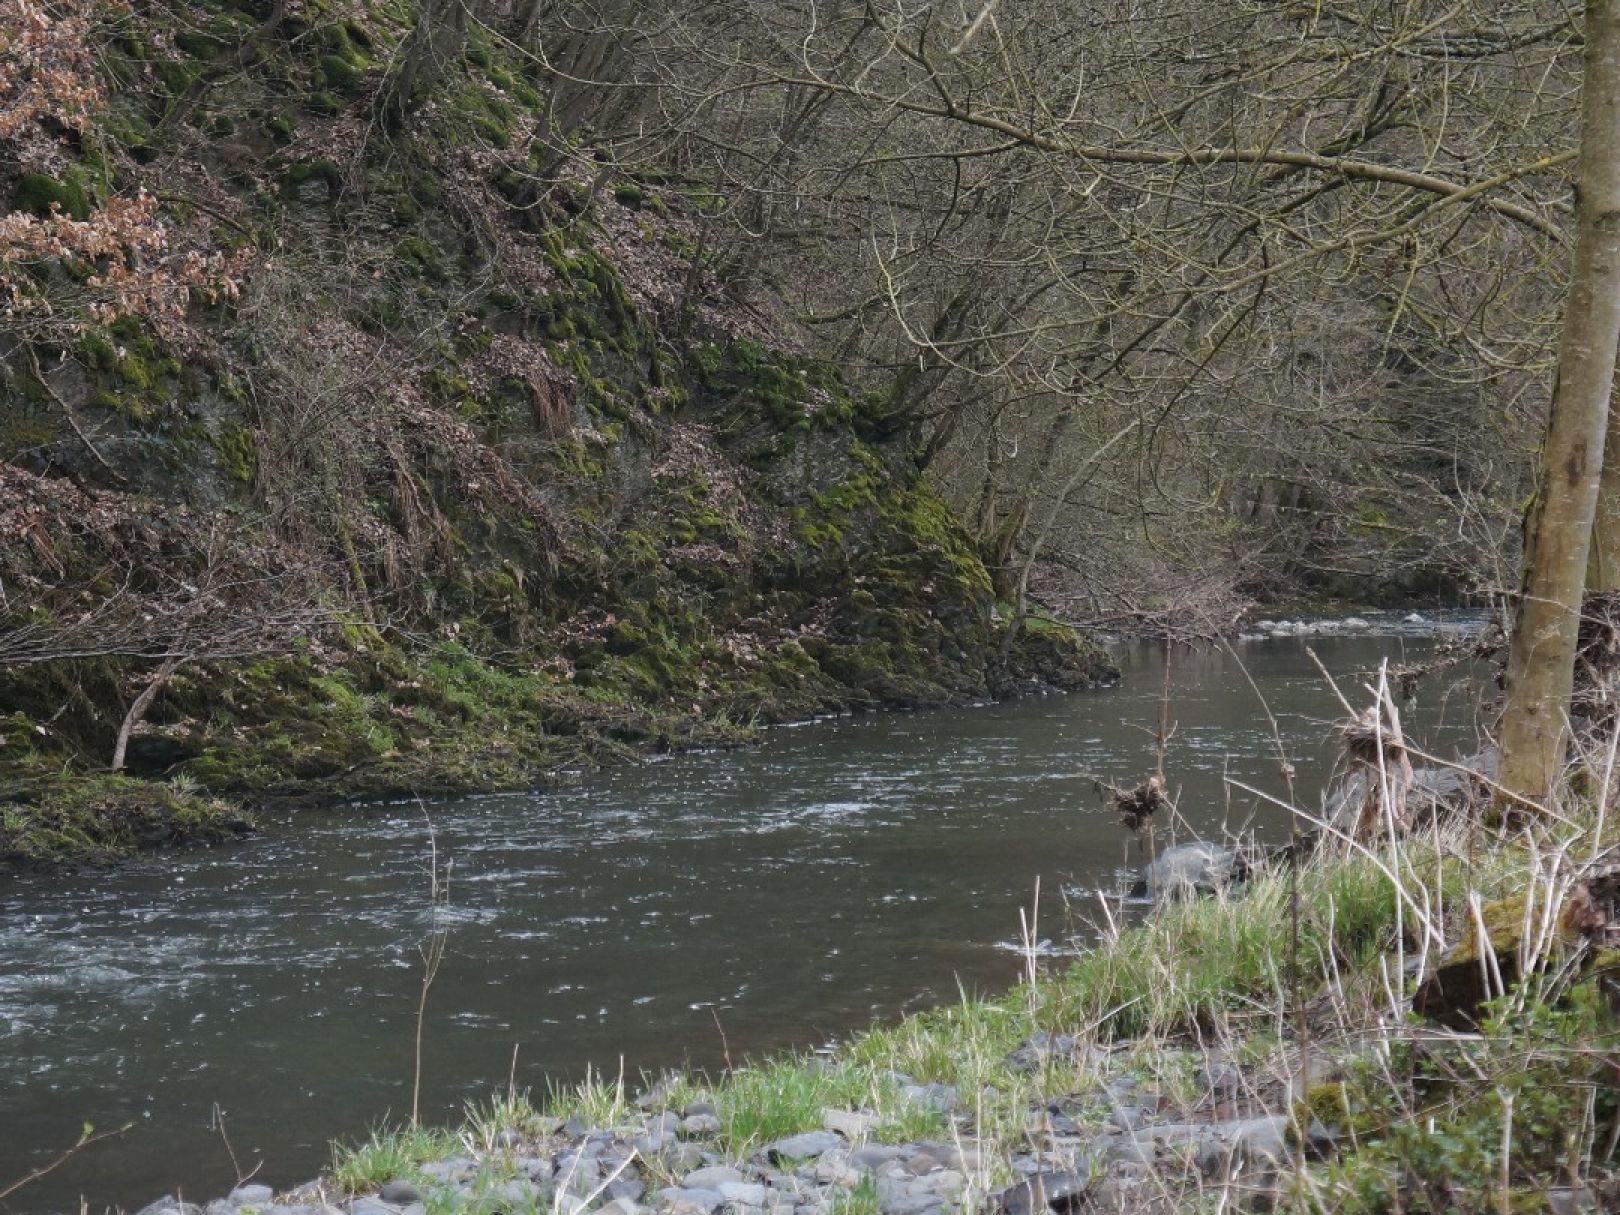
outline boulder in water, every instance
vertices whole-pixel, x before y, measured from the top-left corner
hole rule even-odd
[[[1235,882],[1245,880],[1249,874],[1249,865],[1238,849],[1208,841],[1196,841],[1168,848],[1143,870],[1143,874],[1131,891],[1133,897],[1148,897],[1154,902],[1215,892]]]

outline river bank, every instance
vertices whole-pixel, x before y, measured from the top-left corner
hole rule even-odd
[[[1562,930],[1521,951],[1527,971],[1460,1035],[1410,1011],[1472,947],[1466,906],[1545,910],[1557,924],[1570,899],[1603,892],[1590,861],[1547,863],[1548,843],[1590,856],[1619,837],[1589,821],[1534,841],[1487,836],[1460,823],[1426,841],[1315,856],[1301,869],[1267,873],[1222,897],[1165,905],[1143,923],[1113,931],[1074,963],[1050,970],[1030,954],[1024,982],[1002,999],[962,1001],[850,1040],[825,1053],[739,1067],[714,1078],[670,1074],[638,1094],[633,1078],[602,1078],[542,1101],[514,1091],[472,1107],[458,1128],[391,1130],[335,1151],[332,1169],[305,1186],[243,1189],[202,1209],[208,1213],[421,1215],[425,1212],[600,1212],[605,1215],[923,1214],[987,1209],[1006,1213],[1215,1209],[1592,1211],[1612,1209],[1616,1104],[1610,1076],[1620,1057],[1613,1000],[1617,958]],[[141,1215],[197,1215],[171,1195]]]
[[[428,1015],[422,1115],[436,1125],[506,1081],[518,1045],[517,1085],[540,1093],[625,1062],[627,1076],[683,1064],[715,1074],[733,1061],[802,1049],[906,1012],[1006,990],[1022,971],[1018,924],[1039,875],[1041,951],[1059,957],[1092,941],[1096,893],[1128,890],[1140,852],[1097,785],[1131,787],[1156,765],[1154,733],[1168,677],[1173,729],[1167,765],[1178,810],[1157,841],[1253,832],[1270,845],[1288,841],[1288,815],[1231,782],[1283,798],[1270,708],[1307,800],[1334,761],[1336,705],[1298,637],[1216,649],[1117,648],[1120,685],[1089,694],[1027,698],[976,709],[857,715],[767,731],[759,746],[608,769],[549,791],[435,800],[424,810],[412,803],[266,817],[248,847],[149,855],[80,883],[22,874],[0,891],[0,1024],[10,1025],[4,1109],[14,1153],[33,1167],[92,1121],[97,1127],[136,1126],[32,1189],[25,1215],[90,1203],[136,1205],[169,1186],[222,1194],[235,1174],[208,1125],[215,1104],[228,1111],[233,1140],[280,1185],[314,1175],[332,1139],[351,1139],[405,1103],[426,898],[424,867],[431,849],[454,864],[447,953]],[[1384,616],[1377,635],[1312,638],[1309,646],[1347,688],[1383,660],[1425,665],[1435,652],[1433,634]],[[1477,751],[1467,687],[1449,679],[1406,707],[1406,722],[1440,755]]]

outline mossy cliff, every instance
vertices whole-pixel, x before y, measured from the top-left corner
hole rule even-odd
[[[184,16],[126,14],[106,44],[107,104],[57,176],[0,174],[0,209],[84,212],[141,186],[159,194],[174,238],[230,258],[240,291],[168,323],[88,318],[73,338],[0,335],[0,635],[1,855],[13,860],[114,855],[131,847],[232,833],[262,799],[357,797],[523,786],[558,768],[656,748],[733,743],[761,724],[835,709],[946,704],[1045,686],[1083,687],[1110,674],[1102,652],[1054,625],[1024,628],[1009,647],[984,562],[885,422],[882,392],[849,382],[810,352],[785,350],[698,257],[700,208],[670,183],[594,177],[551,166],[535,137],[545,87],[479,37],[403,131],[369,121],[389,51],[405,33],[393,8],[333,13],[316,4],[269,30],[232,4],[190,4]],[[128,717],[126,774],[106,773]]]

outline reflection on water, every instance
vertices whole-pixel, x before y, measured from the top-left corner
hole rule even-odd
[[[0,895],[0,1187],[75,1139],[83,1122],[134,1127],[12,1199],[16,1212],[140,1204],[169,1189],[204,1199],[228,1188],[234,1172],[209,1116],[220,1105],[238,1158],[266,1160],[261,1179],[278,1186],[306,1180],[327,1160],[327,1143],[409,1109],[411,1031],[420,978],[418,944],[436,922],[448,930],[448,952],[430,998],[425,1077],[430,1108],[444,1116],[509,1081],[538,1090],[584,1072],[720,1066],[724,1038],[733,1056],[815,1045],[881,1018],[1016,981],[1018,910],[1041,878],[1040,932],[1060,954],[1098,887],[1116,889],[1133,865],[1126,841],[1095,782],[1133,783],[1152,767],[1164,651],[1142,646],[1121,654],[1126,678],[1119,689],[970,710],[847,719],[776,731],[758,751],[681,757],[597,776],[562,792],[476,796],[430,806],[439,852],[452,863],[449,907],[434,920],[427,896],[428,825],[414,804],[296,817],[242,847],[144,860],[110,875],[16,881]],[[1232,654],[1176,651],[1171,664],[1170,779],[1189,830],[1286,832],[1286,812],[1233,787],[1235,781],[1282,796],[1271,724]],[[1312,795],[1331,756],[1332,700],[1297,638],[1246,643],[1238,649]],[[1323,637],[1311,643],[1347,689],[1381,658],[1421,658],[1433,642],[1395,630],[1376,637]],[[1471,687],[1462,683],[1413,707],[1408,720],[1433,747],[1472,750]]]

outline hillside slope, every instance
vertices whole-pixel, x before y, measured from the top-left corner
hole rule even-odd
[[[131,847],[230,834],[258,799],[426,794],[529,784],[555,768],[646,748],[728,743],[762,723],[836,709],[950,703],[1108,678],[1101,651],[1038,619],[1008,643],[984,564],[885,421],[880,397],[863,397],[808,352],[786,352],[704,263],[690,199],[677,183],[592,176],[589,148],[559,167],[534,137],[546,97],[481,30],[406,124],[382,123],[376,102],[405,29],[392,7],[304,8],[261,23],[249,5],[195,4],[85,19],[100,95],[78,126],[47,116],[10,136],[16,156],[0,161],[0,205],[24,233],[56,226],[65,244],[5,267],[37,306],[14,309],[0,339],[0,855],[15,861],[112,855]],[[117,268],[148,280],[108,303]],[[105,251],[85,243],[123,215]]]

